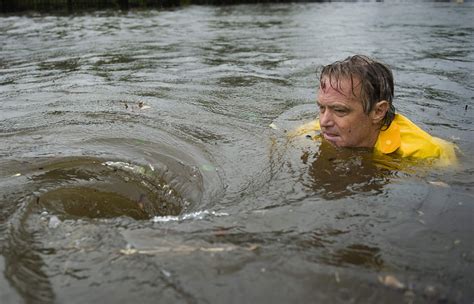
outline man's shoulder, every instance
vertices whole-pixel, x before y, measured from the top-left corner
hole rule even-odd
[[[418,159],[437,159],[447,163],[455,162],[456,158],[453,144],[442,139],[433,136],[422,129],[409,119],[401,114],[396,114],[391,126],[389,127],[387,131],[391,129],[398,129],[400,146],[394,152],[403,157],[410,157]],[[386,131],[382,131],[380,136],[383,136]]]

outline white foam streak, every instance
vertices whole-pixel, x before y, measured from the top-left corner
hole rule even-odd
[[[180,216],[156,216],[152,218],[152,221],[156,223],[159,222],[181,221],[188,220],[201,220],[207,217],[212,216],[226,216],[230,215],[228,213],[203,210],[204,211],[199,211],[191,213],[187,213]]]

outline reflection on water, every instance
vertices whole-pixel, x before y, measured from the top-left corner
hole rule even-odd
[[[431,303],[435,302],[464,303],[473,297],[472,257],[473,167],[469,157],[474,150],[472,134],[472,4],[438,3],[309,3],[305,4],[267,4],[214,7],[196,6],[167,11],[104,11],[67,16],[0,16],[0,302],[11,303],[20,296],[27,303],[119,302],[216,303],[238,294],[241,302]],[[455,142],[460,148],[460,168],[429,170],[426,166],[361,150],[336,149],[326,143],[305,139],[288,141],[287,133],[317,115],[314,100],[320,66],[355,53],[365,53],[392,65],[396,80],[396,108],[429,132]]]

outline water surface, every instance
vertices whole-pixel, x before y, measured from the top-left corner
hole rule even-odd
[[[0,21],[0,297],[1,303],[79,303],[100,301],[163,303],[279,303],[298,302],[363,303],[471,303],[474,297],[473,200],[473,39],[472,4],[316,3],[312,4],[246,5],[219,7],[192,6],[166,11],[99,12],[66,16],[1,16]],[[432,134],[454,142],[459,146],[459,166],[434,169],[393,158],[375,160],[368,151],[338,151],[325,144],[302,139],[288,141],[287,131],[314,118],[318,73],[321,66],[356,53],[368,54],[392,66],[396,81],[396,108]]]

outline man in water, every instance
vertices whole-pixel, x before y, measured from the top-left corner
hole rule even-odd
[[[432,136],[425,132],[404,116],[396,112],[393,104],[394,90],[393,75],[389,67],[368,57],[360,55],[356,55],[323,67],[320,77],[320,88],[318,93],[317,102],[320,111],[319,118],[312,122],[301,127],[297,131],[298,136],[306,133],[307,137],[311,132],[320,131],[323,138],[336,147],[356,147],[373,148],[375,153],[390,154],[417,159],[429,159],[438,160],[442,164],[453,164],[456,160],[453,144]]]

